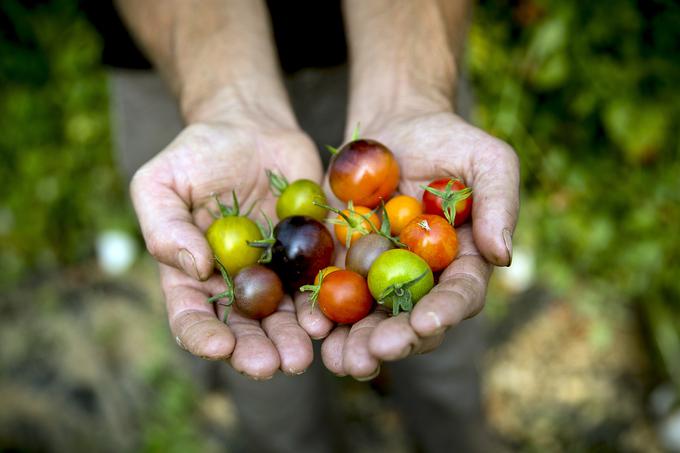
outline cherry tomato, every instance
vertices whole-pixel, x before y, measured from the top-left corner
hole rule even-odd
[[[323,278],[318,294],[319,307],[326,317],[337,323],[354,323],[367,316],[373,305],[373,300],[366,281],[360,274],[347,270],[338,270]]]
[[[322,223],[310,217],[302,216],[295,216],[286,218],[279,222],[273,232],[275,241],[271,249],[272,256],[270,266],[279,276],[288,290],[296,290],[301,286],[313,282],[319,271],[329,266],[333,260],[334,244],[331,235]]]
[[[349,249],[346,255],[345,262],[346,268],[366,277],[373,262],[385,251],[395,248],[393,242],[386,238],[377,234],[373,233],[362,237],[355,241]]]
[[[214,302],[222,306],[235,306],[237,310],[246,316],[255,319],[261,319],[273,313],[277,308],[284,295],[283,287],[281,281],[275,272],[261,265],[249,266],[243,269],[232,279],[218,260],[218,267],[227,286],[225,291],[208,299],[208,302]],[[225,310],[223,316],[225,322],[229,311]],[[226,302],[219,301],[226,298]]]
[[[389,200],[385,205],[385,210],[390,221],[391,230],[391,234],[398,235],[407,224],[414,218],[422,213],[421,203],[415,198],[405,195],[399,195]]]
[[[347,208],[341,212],[346,218],[339,214],[333,222],[335,235],[338,241],[342,244],[348,247],[358,239],[363,236],[372,232],[371,222],[378,230],[381,225],[380,220],[376,213],[369,208],[362,206],[353,206],[351,201]]]
[[[341,269],[340,268],[336,266],[328,266],[320,271],[317,275],[314,280],[314,285],[319,285],[320,281],[321,280],[331,273],[332,273]]]
[[[392,152],[385,146],[377,141],[366,139],[352,140],[340,148],[331,160],[329,168],[329,180],[332,191],[339,199],[345,202],[352,200],[358,205],[374,208],[384,199],[388,199],[398,186],[400,173],[398,164]]]
[[[255,264],[262,255],[262,251],[248,245],[248,241],[256,241],[262,239],[262,234],[257,224],[249,218],[239,215],[239,209],[238,202],[234,193],[234,207],[225,206],[216,198],[222,217],[215,219],[206,232],[205,236],[214,254],[231,276],[235,275],[245,267]]]
[[[273,194],[278,196],[276,207],[277,216],[281,220],[296,215],[303,215],[308,216],[320,221],[324,220],[326,216],[326,210],[321,206],[313,203],[326,204],[326,197],[321,187],[316,183],[307,179],[302,179],[289,183],[286,178],[271,171],[267,170],[267,174]]]
[[[406,245],[408,249],[424,259],[433,271],[436,272],[446,268],[455,258],[458,252],[458,243],[457,236],[453,227],[444,218],[437,215],[423,214],[413,219],[402,231],[399,237],[402,243]]]
[[[240,271],[233,280],[234,286],[234,305],[240,312],[249,317],[255,319],[261,319],[273,313],[277,308],[284,295],[283,286],[281,281],[274,271],[261,265],[255,265],[244,268]]]
[[[473,200],[470,189],[458,178],[444,178],[433,181],[425,188],[422,199],[425,214],[432,214],[442,216],[455,226],[462,225],[470,216]]]
[[[434,284],[434,276],[427,263],[416,254],[404,249],[392,249],[383,253],[373,262],[368,275],[368,284],[370,292],[379,303],[393,310],[394,316],[400,311],[410,311],[415,303],[431,290]]]

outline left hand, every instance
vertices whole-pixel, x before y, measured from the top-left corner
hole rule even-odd
[[[457,229],[460,248],[458,256],[442,273],[436,286],[416,304],[412,312],[390,317],[382,307],[352,326],[339,326],[331,331],[332,325],[316,308],[311,315],[308,304],[298,298],[298,313],[305,312],[299,323],[315,338],[327,336],[322,346],[322,359],[329,370],[338,375],[349,375],[362,380],[373,378],[379,371],[381,361],[402,359],[412,354],[431,351],[440,344],[447,329],[480,312],[484,305],[487,285],[494,265],[509,266],[512,258],[512,236],[519,211],[519,160],[509,145],[468,124],[452,112],[437,112],[376,118],[371,124],[362,125],[361,136],[378,140],[393,151],[400,165],[401,173],[400,192],[420,199],[424,191],[419,187],[441,177],[458,176],[473,190],[472,225],[465,225]]]

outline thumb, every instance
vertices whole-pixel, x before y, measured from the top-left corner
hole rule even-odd
[[[517,220],[519,208],[519,161],[514,151],[506,144],[498,140],[494,139],[483,153],[485,163],[476,164],[472,182],[474,192],[473,213],[473,233],[475,242],[483,256],[491,263],[502,266],[509,266],[512,259],[512,236]]]
[[[181,270],[194,279],[204,280],[212,276],[213,266],[212,252],[203,234],[194,223],[189,206],[170,184],[157,178],[153,172],[144,167],[135,174],[130,187],[130,193],[148,251],[157,261]]]

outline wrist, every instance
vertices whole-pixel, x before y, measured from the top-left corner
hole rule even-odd
[[[357,124],[361,124],[361,130],[366,131],[383,128],[386,124],[397,120],[438,113],[454,113],[454,95],[447,92],[441,91],[436,92],[425,90],[419,92],[413,91],[407,92],[394,89],[389,96],[375,91],[369,95],[368,91],[351,93],[346,126],[346,136],[349,137]]]
[[[278,89],[260,84],[253,78],[248,80],[246,84],[231,83],[208,90],[202,90],[182,91],[180,95],[180,105],[182,114],[187,124],[202,122],[222,122],[235,123],[252,122],[284,128],[298,128],[294,113],[283,87]]]

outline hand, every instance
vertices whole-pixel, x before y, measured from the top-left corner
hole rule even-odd
[[[165,295],[170,327],[179,345],[193,354],[212,360],[229,359],[236,370],[257,379],[270,378],[279,368],[289,374],[297,374],[308,368],[313,356],[311,341],[297,323],[292,300],[287,296],[275,313],[259,322],[242,316],[232,309],[226,325],[220,321],[212,304],[205,303],[207,298],[224,290],[225,286],[220,276],[214,273],[212,252],[203,234],[212,221],[208,208],[217,210],[211,194],[216,193],[226,204],[231,204],[231,190],[236,191],[242,206],[247,207],[253,203],[274,219],[274,200],[269,191],[265,169],[274,169],[291,180],[302,178],[320,181],[322,173],[320,161],[314,145],[291,121],[278,122],[259,111],[255,115],[241,114],[234,118],[200,122],[190,125],[164,150],[137,171],[131,185],[131,194],[148,250],[160,263],[161,284]]]
[[[317,337],[328,335],[322,346],[322,358],[326,366],[335,374],[344,375],[348,374],[360,379],[369,379],[378,373],[381,361],[401,359],[411,354],[427,352],[437,347],[443,339],[445,330],[480,312],[484,305],[486,289],[493,265],[510,265],[512,254],[511,236],[514,230],[519,208],[519,163],[514,151],[506,144],[473,127],[451,112],[387,117],[383,116],[362,128],[361,136],[374,138],[388,146],[395,153],[401,168],[400,192],[420,199],[422,192],[420,185],[426,185],[432,180],[448,176],[460,176],[473,190],[474,197],[472,223],[457,229],[460,246],[459,255],[441,275],[438,283],[429,294],[418,302],[411,313],[403,313],[391,318],[382,307],[351,327],[339,326],[329,334],[318,329],[314,332]],[[301,325],[310,333],[310,328],[305,321],[313,316],[307,315],[306,319],[300,317]],[[316,319],[315,325],[329,326]],[[318,311],[314,316],[322,317]]]

